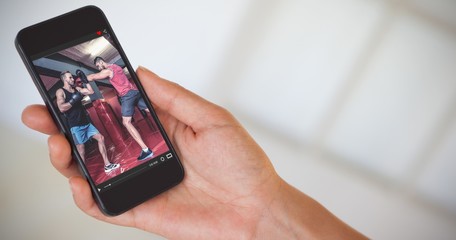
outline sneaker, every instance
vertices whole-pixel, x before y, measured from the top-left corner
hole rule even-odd
[[[105,166],[104,165],[104,169],[105,173],[111,172],[111,171],[116,169],[119,168],[120,164],[116,163],[114,164],[109,164]]]
[[[138,158],[136,159],[140,161],[145,160],[152,157],[154,153],[149,149],[145,152],[143,151],[142,150]]]

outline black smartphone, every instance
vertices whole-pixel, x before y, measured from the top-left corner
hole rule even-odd
[[[87,6],[23,29],[16,35],[15,44],[17,49],[56,124],[71,144],[73,157],[78,162],[81,171],[91,186],[93,196],[102,211],[107,215],[118,215],[151,198],[175,186],[183,180],[184,172],[178,156],[159,121],[147,96],[128,60],[105,15],[97,6]]]

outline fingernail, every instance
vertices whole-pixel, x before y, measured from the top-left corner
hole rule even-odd
[[[150,71],[148,69],[140,65],[139,65],[137,69],[139,70],[148,71]]]

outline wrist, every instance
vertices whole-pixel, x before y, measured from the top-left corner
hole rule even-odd
[[[303,225],[299,224],[300,220],[296,215],[291,213],[289,208],[293,208],[290,198],[294,198],[293,194],[288,184],[284,180],[280,179],[277,189],[274,193],[275,196],[269,204],[265,206],[258,223],[255,234],[253,239],[297,239],[305,237],[305,230]]]
[[[258,223],[255,239],[366,239],[365,237],[341,221],[320,204],[308,196],[293,187],[281,179],[276,196],[264,210],[262,217]]]

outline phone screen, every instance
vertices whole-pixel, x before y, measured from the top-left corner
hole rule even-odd
[[[107,29],[101,29],[93,34],[76,39],[70,43],[59,46],[31,57],[34,66],[52,102],[59,111],[66,128],[72,134],[72,139],[85,166],[96,186],[98,191],[104,191],[148,168],[152,168],[161,164],[174,157],[167,145],[154,120],[151,116],[149,109],[134,82]],[[80,70],[91,80],[85,84],[77,74]],[[74,95],[80,95],[78,101],[71,105],[70,101]]]
[[[83,173],[89,181],[95,199],[105,214],[117,215],[170,188],[182,181],[184,173],[182,166],[144,91],[141,86],[105,16],[99,8],[88,6],[21,30],[16,39],[16,46],[50,112],[57,124],[72,145],[73,153]]]

